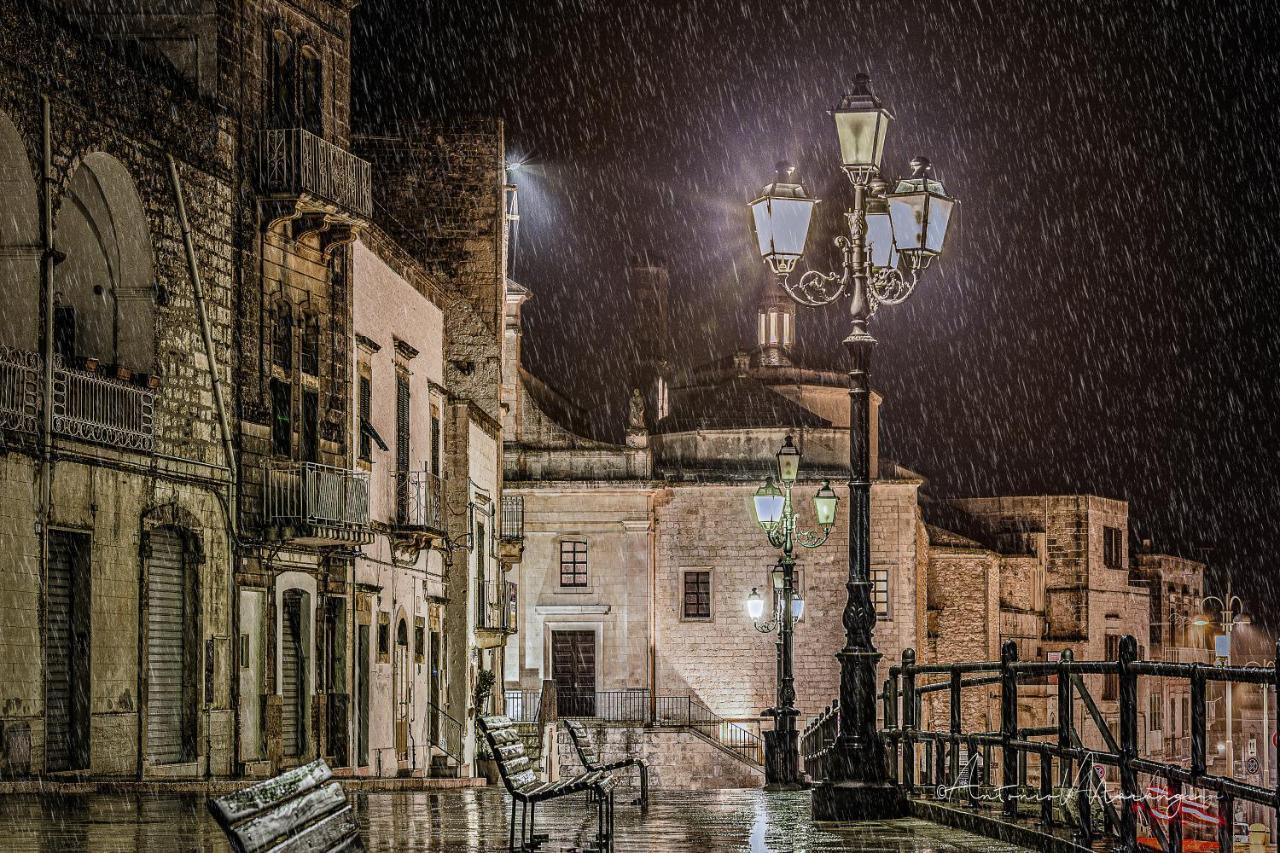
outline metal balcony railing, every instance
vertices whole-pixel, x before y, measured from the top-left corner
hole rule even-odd
[[[504,581],[502,586],[503,590],[503,598],[501,602],[501,628],[505,631],[513,633],[517,631],[518,624],[517,609],[517,587],[515,583],[510,581]]]
[[[268,523],[358,528],[367,526],[369,519],[368,474],[315,463],[274,462],[267,465],[265,488],[265,512]]]
[[[537,722],[540,705],[541,689],[519,689],[517,690],[505,690],[504,695],[504,704],[507,716],[515,722]]]
[[[444,531],[443,510],[443,479],[428,471],[398,471],[393,479],[394,489],[395,524],[400,527],[427,530]]]
[[[39,385],[41,360],[38,354],[0,346],[0,427],[28,432],[36,432],[40,404]]]
[[[54,431],[91,442],[148,452],[154,449],[154,417],[155,391],[129,382],[66,367],[58,359],[55,363],[52,406]]]
[[[368,218],[372,214],[371,172],[369,162],[301,128],[267,130],[261,133],[259,156],[259,179],[261,192],[273,195],[295,195],[305,193],[336,204],[361,217]]]
[[[524,503],[523,496],[515,495],[503,495],[502,500],[501,523],[501,539],[508,541],[523,541],[524,515]]]

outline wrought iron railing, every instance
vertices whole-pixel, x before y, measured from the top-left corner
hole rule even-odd
[[[55,356],[52,408],[54,431],[87,441],[133,450],[148,452],[154,449],[154,413],[156,393],[153,389],[92,372],[68,368]]]
[[[432,745],[439,749],[460,765],[463,759],[463,729],[462,724],[434,703],[429,701],[429,714],[434,715],[436,722],[434,741]]]
[[[268,522],[356,528],[367,526],[369,520],[368,473],[307,462],[272,462],[267,464],[265,490],[265,513]]]
[[[495,627],[489,599],[490,583],[482,578],[477,581],[475,605],[476,628],[488,628]]]
[[[519,541],[524,539],[524,498],[520,495],[503,495],[502,499],[501,520],[501,539],[511,541]]]
[[[507,716],[515,722],[532,722],[537,721],[541,697],[541,689],[514,689],[504,691],[504,704]]]
[[[428,471],[396,471],[393,480],[394,493],[395,521],[398,527],[425,530],[444,531],[443,506],[444,482],[442,478]]]
[[[631,689],[599,691],[559,687],[557,693],[557,715],[561,718],[585,718],[616,722],[645,723],[649,717],[649,694],[647,689]]]
[[[0,427],[28,432],[36,432],[40,407],[39,383],[42,360],[38,354],[0,345]]]
[[[1280,663],[1270,666],[1219,666],[1139,660],[1137,640],[1126,635],[1115,661],[1073,661],[1068,649],[1057,662],[1018,661],[1016,643],[1006,641],[1000,661],[917,665],[913,649],[904,651],[901,665],[892,667],[881,694],[884,708],[883,736],[891,775],[909,792],[956,797],[975,807],[994,797],[1005,820],[1017,819],[1021,801],[1034,805],[1033,814],[1048,832],[1062,821],[1053,804],[1064,801],[1074,806],[1072,832],[1075,842],[1085,847],[1108,835],[1127,850],[1137,849],[1140,820],[1152,846],[1169,853],[1182,853],[1184,832],[1194,819],[1214,829],[1220,849],[1231,850],[1236,800],[1274,809],[1280,801],[1276,789],[1239,781],[1231,776],[1207,772],[1207,684],[1256,684],[1266,689],[1280,682]],[[1139,754],[1139,680],[1184,679],[1189,682],[1191,739],[1187,764],[1160,762]],[[1029,679],[1056,675],[1056,709],[1051,726],[1021,726],[1018,688]],[[827,710],[804,729],[801,749],[809,773],[826,779],[825,755],[837,735],[838,715]],[[964,731],[962,711],[964,690],[976,690],[984,700],[992,687],[999,687],[1001,724],[998,731]],[[1114,677],[1118,682],[1118,731],[1113,732],[1084,680],[1086,676]],[[932,730],[922,722],[923,698],[936,692],[950,710],[946,730]],[[999,785],[986,789],[993,751],[999,759]],[[1118,791],[1111,791],[1097,768],[1117,768]],[[1076,721],[1078,705],[1092,724],[1087,741]],[[1218,814],[1212,815],[1197,792],[1215,794]],[[1034,756],[1038,787],[1027,786],[1029,759]],[[1266,726],[1280,735],[1280,721],[1273,715]],[[1099,808],[1104,820],[1099,828],[1092,814]]]
[[[736,753],[746,761],[762,766],[764,761],[763,743],[760,737],[752,732],[715,714],[699,700],[692,696],[656,696],[656,710],[654,725],[687,727],[712,740],[729,750]]]
[[[369,162],[301,128],[265,130],[260,136],[259,171],[260,190],[268,194],[309,194],[341,206],[362,217],[369,218],[372,212],[371,171]]]
[[[518,629],[517,585],[511,581],[502,582],[503,598],[501,602],[501,629],[514,634]]]

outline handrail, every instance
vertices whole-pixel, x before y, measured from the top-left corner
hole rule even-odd
[[[461,722],[428,699],[429,711],[437,715],[437,740],[432,745],[442,750],[458,764],[462,763],[463,750],[462,746],[463,736]]]
[[[685,726],[716,742],[751,763],[763,765],[763,744],[761,738],[748,730],[717,715],[699,700],[691,695],[676,696],[656,696],[657,717],[654,721],[654,726]]]
[[[909,792],[917,790],[915,775],[921,770],[921,784],[943,793],[955,788],[962,774],[958,751],[989,756],[992,749],[1000,749],[1001,784],[996,790],[1006,819],[1016,818],[1018,800],[1026,783],[1028,756],[1034,755],[1041,780],[1041,824],[1047,829],[1053,825],[1054,762],[1059,763],[1057,777],[1085,805],[1094,789],[1104,785],[1093,773],[1073,774],[1071,769],[1098,765],[1118,768],[1120,808],[1107,795],[1102,797],[1107,813],[1106,829],[1128,849],[1135,849],[1138,817],[1142,816],[1163,850],[1182,853],[1182,820],[1168,819],[1168,835],[1149,801],[1153,787],[1139,787],[1139,773],[1164,781],[1160,794],[1181,803],[1185,786],[1216,792],[1219,817],[1217,832],[1221,849],[1230,849],[1236,799],[1273,809],[1280,800],[1276,790],[1207,771],[1207,682],[1271,686],[1280,683],[1278,665],[1262,667],[1138,660],[1138,641],[1129,635],[1120,641],[1117,661],[1074,661],[1068,649],[1058,662],[1018,661],[1015,642],[1005,642],[1000,661],[916,665],[914,650],[904,650],[901,664],[891,668],[881,694],[885,709],[885,727],[880,731],[894,776]],[[1191,687],[1191,734],[1190,767],[1154,760],[1139,754],[1138,717],[1139,681],[1143,678],[1187,679]],[[1019,726],[1018,686],[1046,677],[1056,677],[1057,705],[1055,727]],[[1000,684],[1000,730],[995,732],[965,732],[961,710],[963,690]],[[830,707],[804,727],[801,750],[808,772],[825,774],[824,755],[838,735],[838,714]],[[1118,683],[1119,726],[1114,735],[1085,682],[1084,675],[1112,676]],[[921,726],[922,697],[947,690],[951,721],[945,732]],[[1086,747],[1074,720],[1078,701],[1084,708],[1105,746],[1099,750]],[[1097,834],[1084,807],[1074,828],[1078,843],[1088,845]],[[917,762],[916,745],[924,746],[924,763]],[[1268,723],[1280,733],[1280,720]],[[969,803],[977,802],[967,784]],[[930,678],[928,683],[916,684],[919,677]]]

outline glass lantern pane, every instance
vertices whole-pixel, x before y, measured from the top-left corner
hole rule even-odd
[[[923,229],[927,195],[924,191],[891,196],[889,200],[889,208],[894,236],[898,250],[904,252],[917,251],[924,247],[924,238]]]
[[[835,496],[816,496],[814,499],[815,511],[817,522],[820,527],[828,527],[833,526],[836,514],[837,500]]]
[[[750,204],[752,212],[755,232],[761,257],[767,258],[772,251],[773,240],[769,210],[769,198],[760,198]]]
[[[883,145],[888,125],[888,117],[880,109],[866,111],[835,111],[834,116],[841,152],[841,158],[843,166],[870,166],[879,167]]]
[[[767,494],[763,495],[757,494],[754,499],[756,516],[759,523],[764,524],[776,524],[781,518],[784,505],[784,498],[781,494],[775,495]]]
[[[930,196],[928,203],[928,216],[926,240],[926,248],[933,253],[941,253],[949,223],[954,207],[954,201],[936,196]]]
[[[894,242],[893,228],[890,215],[887,211],[879,213],[870,213],[866,215],[868,248],[873,266],[880,268],[891,268],[897,266],[898,252]]]
[[[803,255],[814,202],[810,199],[787,198],[775,197],[770,200],[772,226],[773,252],[783,255],[798,256]]]

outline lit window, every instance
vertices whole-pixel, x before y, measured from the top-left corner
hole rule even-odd
[[[587,543],[583,541],[562,541],[560,553],[560,587],[587,588]]]

